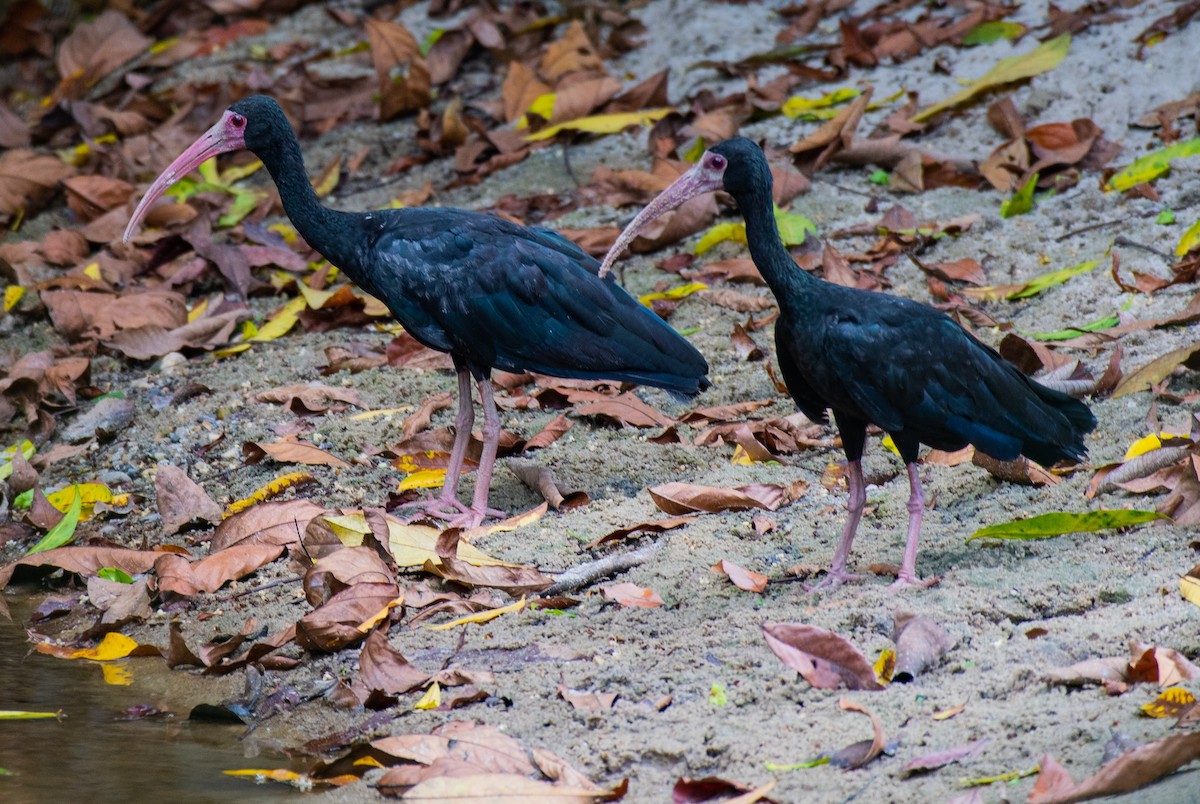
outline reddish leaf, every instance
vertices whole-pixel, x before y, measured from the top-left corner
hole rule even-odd
[[[361,583],[345,588],[332,597],[326,604],[304,616],[296,625],[296,642],[305,648],[323,652],[332,652],[361,641],[367,635],[357,627],[376,614],[399,595],[399,588],[393,583]]]
[[[760,592],[765,588],[769,581],[767,576],[749,571],[727,560],[723,559],[713,567],[711,571],[726,575],[733,584],[742,590],[756,593]]]
[[[220,521],[223,509],[197,484],[188,477],[185,471],[169,464],[158,464],[155,480],[156,499],[164,530],[167,535],[175,534],[190,523],[199,520],[211,523]]]
[[[351,464],[311,444],[302,442],[293,434],[278,441],[269,443],[259,442],[245,442],[242,450],[247,464],[253,465],[268,457],[283,463],[298,463],[308,465],[322,465],[340,468],[348,468]]]
[[[757,484],[730,489],[673,482],[648,489],[657,507],[669,514],[678,515],[700,511],[714,513],[730,510],[742,510],[757,508],[773,511],[797,498],[795,490],[772,484]]]
[[[298,545],[310,521],[326,513],[327,509],[308,500],[296,499],[292,500],[260,503],[235,514],[221,522],[214,534],[210,544],[210,551],[217,552],[245,540],[261,543],[289,546]]]
[[[607,598],[623,606],[652,608],[664,606],[664,602],[660,596],[652,590],[640,587],[628,582],[623,582],[600,588],[602,593]]]

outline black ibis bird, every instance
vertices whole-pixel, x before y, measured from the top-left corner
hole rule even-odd
[[[550,230],[517,225],[495,216],[457,209],[388,209],[362,213],[336,211],[321,205],[308,179],[296,135],[279,105],[270,97],[254,96],[238,101],[156,179],[135,210],[124,234],[127,241],[146,211],[177,180],[216,154],[247,148],[263,162],[277,186],[286,213],[303,239],[362,288],[383,301],[408,332],[425,346],[450,354],[457,372],[459,399],[455,437],[443,490],[437,498],[418,504],[430,515],[469,527],[500,513],[487,507],[488,493],[501,429],[490,376],[493,369],[531,371],[565,378],[625,381],[658,387],[678,395],[693,396],[708,386],[706,361],[691,344],[609,278],[598,276],[599,263],[570,241]],[[472,505],[468,507],[455,498],[474,419],[471,378],[478,383],[484,415],[483,444]]]
[[[858,577],[846,572],[847,558],[866,502],[861,463],[868,423],[890,433],[906,466],[910,486],[908,535],[896,584],[927,586],[916,575],[916,558],[924,498],[916,465],[920,443],[942,450],[958,450],[969,444],[1000,461],[1024,455],[1044,465],[1085,456],[1083,437],[1097,423],[1086,404],[1034,382],[943,313],[925,304],[881,293],[849,288],[817,279],[796,265],[781,241],[773,212],[771,172],[761,149],[748,139],[735,137],[706,150],[699,162],[659,195],[627,226],[605,257],[600,274],[606,274],[613,260],[649,221],[701,193],[724,190],[734,198],[744,218],[750,255],[780,304],[775,333],[778,362],[789,392],[800,410],[813,421],[826,422],[826,411],[832,411],[847,456],[848,516],[823,586],[835,586]]]

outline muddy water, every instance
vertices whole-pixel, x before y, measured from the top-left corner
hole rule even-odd
[[[261,785],[222,774],[225,769],[287,766],[285,759],[269,756],[247,757],[247,747],[240,740],[244,726],[188,721],[188,715],[197,695],[224,697],[225,683],[197,685],[186,673],[168,671],[160,658],[135,658],[118,662],[133,678],[128,687],[106,684],[99,664],[86,661],[69,661],[33,653],[22,627],[23,613],[14,608],[11,621],[0,616],[0,710],[62,711],[59,720],[0,720],[0,766],[7,774],[0,777],[0,800],[10,804],[77,801],[100,802],[167,801],[176,804],[230,800],[270,801],[296,797],[296,791],[279,784]],[[161,709],[163,716],[129,720],[133,707]]]

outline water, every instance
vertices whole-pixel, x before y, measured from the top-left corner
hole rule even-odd
[[[183,671],[170,671],[161,659],[152,657],[121,660],[120,664],[132,674],[131,686],[106,685],[99,663],[82,660],[65,660],[34,653],[21,626],[23,615],[14,609],[12,623],[0,616],[0,710],[63,711],[59,720],[0,720],[0,767],[13,775],[0,777],[0,801],[10,804],[53,802],[105,802],[168,801],[172,804],[223,801],[279,801],[297,798],[301,793],[283,784],[259,785],[221,773],[227,769],[284,767],[287,760],[268,756],[248,757],[240,739],[245,727],[238,725],[187,721],[191,706],[203,700],[216,703],[239,692],[238,682],[198,680]],[[122,720],[127,709],[146,705],[173,712],[174,718]]]

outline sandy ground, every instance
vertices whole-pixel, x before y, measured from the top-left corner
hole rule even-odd
[[[467,631],[464,666],[498,671],[492,692],[512,706],[477,705],[450,713],[413,711],[390,725],[393,732],[427,730],[450,719],[478,719],[561,754],[597,781],[631,780],[629,802],[664,801],[677,777],[717,775],[758,785],[778,777],[777,801],[945,801],[963,792],[959,780],[1031,768],[1048,752],[1080,779],[1097,769],[1112,728],[1144,742],[1167,734],[1171,722],[1140,718],[1138,708],[1156,695],[1147,685],[1113,698],[1094,688],[1070,692],[1044,684],[1044,671],[1090,657],[1125,654],[1132,639],[1200,655],[1197,608],[1179,599],[1177,577],[1197,562],[1189,531],[1169,525],[1030,543],[966,544],[965,538],[984,525],[1047,511],[1154,505],[1122,493],[1085,500],[1086,471],[1049,490],[1003,484],[973,465],[921,467],[932,507],[925,518],[919,571],[943,578],[932,590],[894,593],[882,577],[812,598],[783,574],[793,564],[827,565],[844,516],[844,495],[825,491],[818,479],[839,452],[813,450],[778,465],[734,466],[728,448],[654,445],[641,433],[579,419],[568,435],[533,458],[554,470],[563,485],[588,490],[592,504],[486,540],[479,546],[504,558],[557,571],[591,558],[580,545],[614,528],[658,516],[645,488],[670,480],[723,486],[805,480],[807,495],[773,515],[780,529],[756,536],[749,512],[707,516],[665,537],[665,551],[619,579],[654,589],[668,604],[658,609],[617,608],[592,590],[565,616],[525,611]],[[168,372],[108,361],[95,383],[122,388],[137,404],[136,423],[92,458],[95,468],[128,473],[131,490],[152,494],[152,468],[161,460],[184,466],[219,502],[238,498],[277,474],[277,466],[242,466],[240,444],[269,435],[284,413],[246,400],[250,393],[271,385],[318,379],[324,346],[356,338],[387,340],[384,334],[336,332],[288,337],[229,362],[200,357]],[[903,204],[924,221],[977,213],[983,220],[964,236],[940,242],[928,259],[978,258],[995,282],[1013,281],[1103,255],[1117,235],[1170,252],[1181,230],[1154,225],[1158,209],[1172,207],[1185,227],[1196,215],[1200,178],[1186,161],[1158,184],[1160,204],[1100,192],[1094,174],[1020,218],[1001,220],[998,193],[954,190],[898,197],[867,182],[869,170],[828,169],[797,205],[823,232],[876,220],[862,197],[828,183]],[[1173,4],[1149,1],[1128,12],[1129,21],[1086,30],[1057,71],[1012,91],[1018,110],[1039,123],[1089,116],[1126,147],[1120,165],[1146,149],[1152,138],[1128,123],[1148,109],[1194,91],[1192,31],[1168,38],[1136,62],[1134,36]],[[877,714],[896,751],[861,770],[768,771],[764,763],[796,763],[871,735],[866,719],[838,709],[839,692],[814,690],[770,653],[759,631],[763,621],[805,622],[838,632],[873,658],[890,643],[893,613],[921,613],[944,626],[957,642],[937,670],[882,692],[849,694]],[[768,6],[654,0],[638,11],[651,33],[615,68],[639,79],[670,63],[674,103],[703,88],[729,92],[740,85],[689,65],[697,58],[737,58],[767,49],[779,25]],[[1182,285],[1148,296],[1123,294],[1103,267],[1026,301],[988,304],[991,313],[1025,332],[1059,329],[1121,308],[1141,319],[1181,310],[1196,288]],[[764,415],[788,415],[793,405],[775,392],[760,363],[740,362],[728,338],[741,316],[693,296],[671,319],[709,359],[714,386],[696,405],[775,399]],[[899,462],[871,438],[866,474],[892,478],[872,488],[851,566],[900,560],[908,489]],[[878,98],[905,87],[932,101],[956,90],[954,79],[931,68],[936,57],[950,60],[955,75],[976,76],[998,59],[1032,46],[1026,43],[933,50],[901,66],[854,73],[875,83]],[[572,190],[559,149],[549,149],[473,188],[438,194],[438,204],[479,208],[506,194]],[[371,407],[398,407],[454,387],[450,373],[386,370],[326,379],[356,388]],[[1149,394],[1094,402],[1099,425],[1089,442],[1093,465],[1119,460],[1132,439],[1145,433]],[[262,726],[247,751],[267,750],[348,727],[366,717],[316,701]],[[306,606],[298,588],[288,585],[231,602],[212,620],[188,626],[195,638],[238,627],[249,611],[272,628],[295,620]],[[320,485],[303,492],[326,506],[380,504],[395,478],[389,470],[358,467],[339,473],[319,469]],[[981,158],[1001,142],[977,104],[921,139],[930,148]],[[382,427],[334,415],[318,421],[332,451],[349,456],[399,439],[401,417]],[[304,145],[312,169],[364,142],[405,141],[413,127],[405,121],[384,126],[361,123]],[[647,167],[641,132],[610,137],[571,151],[575,173],[586,177],[598,165]],[[460,634],[401,627],[390,641],[417,665],[432,670],[456,645]],[[926,776],[900,779],[899,768],[914,756],[985,739],[990,743],[978,758]],[[1123,337],[1127,371],[1195,338],[1187,330],[1157,330]],[[742,592],[708,569],[723,558],[776,579],[761,595]],[[358,651],[318,657],[278,680],[293,684],[350,669]],[[493,486],[493,504],[518,512],[539,501],[503,468]],[[620,695],[609,711],[575,711],[555,693],[559,685]],[[359,182],[338,193],[342,209],[370,209],[397,191]],[[784,146],[814,126],[775,118],[742,131]],[[888,272],[896,294],[930,302],[924,276],[903,261]],[[1200,783],[1192,773],[1143,793],[1143,801],[1186,801]],[[629,288],[638,294],[667,278],[644,257],[627,260]],[[634,211],[596,208],[571,214],[561,225],[622,224]],[[308,9],[287,22],[289,31],[320,35],[331,24],[320,9]],[[194,459],[221,407],[228,451]],[[520,662],[513,652],[530,644],[580,656],[575,661]],[[984,788],[984,802],[1024,800],[1033,779]],[[117,539],[160,538],[153,518],[109,526]],[[505,413],[505,428],[532,435],[553,412]],[[1124,249],[1123,266],[1164,275],[1168,264],[1143,251]],[[161,403],[186,382],[201,382],[214,392],[179,407]],[[1183,428],[1190,411],[1159,402],[1164,430]],[[691,408],[653,389],[640,396],[675,416]],[[360,784],[327,797],[347,801],[373,798],[374,790]],[[445,166],[416,169],[408,182],[445,181]],[[402,17],[420,37],[432,25],[417,6]],[[51,470],[50,483],[92,470],[76,461]],[[246,589],[287,573],[281,565],[234,587]],[[1118,217],[1123,223],[1064,238],[1064,233]],[[1029,4],[1015,19],[1038,25],[1043,7]],[[966,709],[951,720],[934,721],[930,714],[961,703]],[[155,621],[139,635],[165,643],[165,624]],[[705,257],[719,259],[744,253],[728,243]],[[1106,353],[1076,355],[1100,373]],[[1175,380],[1175,389],[1196,391],[1197,374]],[[711,701],[714,684],[725,687],[726,704]],[[661,712],[650,704],[668,694],[673,703]],[[838,242],[851,251],[869,244],[861,239]],[[1037,640],[1025,636],[1035,626],[1049,632]]]

